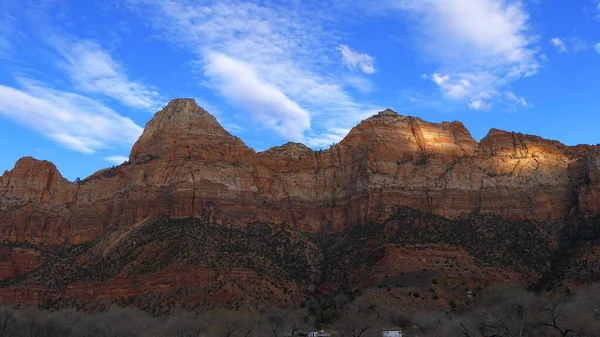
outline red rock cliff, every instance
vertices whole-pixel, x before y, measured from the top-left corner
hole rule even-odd
[[[78,184],[66,181],[51,163],[28,158],[20,159],[13,169],[0,177],[0,234],[3,240],[36,242],[48,244],[76,243],[90,240],[112,228],[129,226],[151,216],[166,214],[175,217],[208,216],[214,222],[226,225],[240,225],[257,220],[288,224],[305,231],[334,231],[369,221],[379,221],[389,216],[399,204],[454,218],[473,212],[491,213],[510,218],[558,222],[570,216],[583,216],[597,213],[600,207],[600,164],[598,148],[590,146],[571,147],[537,137],[492,129],[478,144],[460,122],[435,124],[413,117],[401,116],[388,109],[360,123],[338,144],[324,151],[313,151],[302,144],[290,143],[257,153],[222,128],[216,119],[190,99],[178,99],[172,101],[149,122],[130,153],[130,161],[116,168],[99,171]]]

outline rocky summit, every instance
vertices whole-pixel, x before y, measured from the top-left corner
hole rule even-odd
[[[189,99],[176,99],[156,113],[122,165],[101,170],[76,183],[64,179],[52,163],[24,157],[0,177],[0,274],[0,301],[27,302],[50,306],[114,302],[167,310],[178,305],[260,306],[266,304],[290,305],[308,301],[324,294],[343,291],[353,296],[361,289],[385,302],[396,298],[409,308],[445,307],[468,302],[479,284],[509,280],[531,286],[550,288],[595,279],[597,270],[582,269],[582,260],[595,256],[595,220],[600,208],[600,152],[598,146],[569,146],[535,136],[493,129],[478,143],[461,122],[429,123],[416,117],[402,116],[388,109],[361,122],[339,143],[318,152],[300,143],[289,143],[257,153],[224,129],[211,114]],[[590,240],[583,250],[577,246],[583,236]],[[433,294],[415,299],[415,289]],[[396,287],[385,296],[378,292]]]

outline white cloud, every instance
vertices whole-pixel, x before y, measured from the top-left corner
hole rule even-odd
[[[536,38],[529,33],[528,15],[519,1],[491,0],[448,0],[444,1],[430,0],[417,1],[407,0],[392,1],[394,7],[414,13],[420,27],[424,26],[429,29],[424,30],[424,46],[428,52],[442,63],[449,63],[454,66],[456,61],[461,61],[465,67],[470,68],[475,65],[481,66],[490,63],[494,66],[502,66],[515,69],[515,73],[525,75],[536,71],[537,65],[534,57],[535,49],[531,47]]]
[[[469,106],[471,109],[478,110],[489,110],[491,106],[492,105],[488,102],[493,98],[495,97],[499,94],[495,91],[483,91],[473,96],[470,100]]]
[[[387,0],[386,9],[395,9],[408,14],[407,18],[413,21],[419,47],[437,67],[436,73],[445,74],[433,79],[448,99],[466,101],[469,106],[484,107],[476,96],[483,92],[498,91],[518,79],[536,74],[539,68],[537,37],[531,30],[528,15],[521,1],[517,0]]]
[[[117,156],[119,155],[115,156],[105,157],[105,161],[106,160],[116,165],[119,165],[129,160],[129,158],[124,156]]]
[[[565,45],[564,41],[557,37],[551,39],[551,43],[560,51],[558,52],[567,53],[568,51]]]
[[[474,97],[473,97],[470,102],[469,107],[475,110],[488,110],[489,108],[489,104],[486,103],[482,100],[477,99]]]
[[[310,128],[310,118],[309,114],[275,87],[262,81],[257,75],[255,70],[248,64],[220,53],[211,53],[207,58],[205,72],[217,85],[222,95],[245,108],[256,112],[254,117],[262,124],[296,141],[303,141],[303,132]]]
[[[375,68],[374,66],[375,58],[365,53],[356,52],[345,45],[340,45],[338,49],[341,53],[342,57],[342,63],[347,66],[351,70],[355,70],[359,69],[363,72],[367,74],[371,74],[375,73]]]
[[[73,27],[73,23],[67,20],[65,0],[10,1],[3,1],[3,7],[0,13],[0,57],[3,50],[8,49],[12,51],[10,57],[11,61],[20,64],[27,62],[25,73],[32,69],[30,60],[22,60],[22,54],[29,55],[33,49],[42,59],[48,56],[48,47],[57,59],[52,59],[63,70],[68,74],[74,85],[73,91],[91,93],[97,93],[107,96],[133,108],[154,111],[163,106],[158,92],[152,87],[130,79],[125,68],[97,43],[90,41],[72,39],[65,37]],[[99,38],[111,43],[114,38],[103,35]],[[85,34],[90,32],[73,32]],[[88,27],[92,32],[94,28]]]
[[[600,43],[596,43],[594,47],[594,48],[596,51],[596,52],[600,54]]]
[[[362,76],[348,76],[344,78],[344,79],[347,85],[351,86],[352,87],[358,91],[362,93],[369,93],[374,91],[375,90],[375,86],[373,82],[366,78]]]
[[[323,20],[333,20],[330,16],[303,6],[286,6],[273,2],[256,2],[236,0],[219,0],[201,3],[183,0],[162,1],[158,0],[128,0],[128,7],[144,18],[166,40],[185,48],[196,56],[199,68],[205,76],[204,83],[245,110],[256,120],[269,122],[265,125],[285,138],[304,136],[307,142],[311,139],[324,139],[333,134],[339,141],[339,135],[331,130],[338,129],[347,129],[361,120],[366,112],[376,111],[380,108],[357,102],[344,88],[347,84],[343,75],[332,73],[333,63],[331,59],[332,45],[339,45],[337,33],[323,27]],[[231,63],[244,79],[245,83],[235,83],[233,71],[219,65]],[[241,88],[250,84],[259,86],[256,88]],[[252,90],[257,96],[247,94],[246,89]],[[274,96],[265,97],[267,92]]]
[[[487,91],[483,91],[478,93],[471,98],[469,103],[469,107],[474,110],[485,111],[491,109],[492,105],[492,101],[499,103],[508,108],[513,109],[517,107],[526,107],[529,105],[523,97],[519,97],[511,91],[500,92],[493,90],[489,90]]]
[[[88,41],[69,41],[55,38],[50,42],[59,52],[64,59],[60,64],[68,73],[78,89],[92,93],[99,93],[114,99],[132,108],[156,111],[163,105],[159,94],[154,88],[129,79],[124,68],[96,43]]]
[[[142,128],[134,123],[131,119],[121,116],[109,108],[85,97],[72,93],[53,90],[39,84],[26,79],[19,79],[25,89],[21,90],[6,86],[0,85],[0,113],[13,120],[25,126],[35,130],[65,147],[75,151],[90,154],[99,149],[115,146],[131,146],[142,133]]]
[[[528,105],[526,101],[523,97],[519,97],[511,91],[507,91],[504,93],[506,98],[510,101],[518,104],[522,106],[526,106]]]
[[[473,88],[472,84],[466,79],[454,80],[448,75],[442,76],[436,73],[431,75],[432,81],[442,88],[445,94],[451,98],[455,99],[459,99],[467,97],[469,95]]]
[[[434,73],[431,78],[437,84],[441,86],[451,78],[448,75],[442,76],[436,73]]]
[[[559,38],[559,37],[550,39],[550,42],[557,48],[559,52],[564,53],[568,53],[572,51],[574,53],[578,53],[582,51],[586,51],[592,48],[594,46],[590,42],[578,36],[573,37]]]

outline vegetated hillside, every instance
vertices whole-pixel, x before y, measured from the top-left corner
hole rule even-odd
[[[284,227],[255,222],[242,229],[212,224],[206,219],[175,219],[156,217],[126,229],[113,232],[92,242],[48,251],[38,250],[42,265],[18,276],[0,280],[0,295],[3,303],[36,303],[45,308],[75,308],[90,311],[104,310],[112,304],[137,307],[153,314],[164,314],[178,308],[197,310],[225,308],[263,312],[271,307],[293,308],[304,307],[320,322],[333,321],[340,310],[360,296],[388,310],[411,312],[442,310],[472,303],[485,286],[501,283],[515,283],[523,286],[554,287],[562,282],[588,282],[597,280],[597,265],[590,265],[581,257],[593,250],[598,240],[592,238],[586,246],[581,246],[583,229],[595,232],[595,218],[567,225],[562,230],[541,227],[536,222],[510,221],[494,216],[473,215],[459,220],[453,220],[407,208],[399,208],[393,216],[382,224],[367,224],[332,234],[308,234]],[[23,249],[12,243],[5,243],[3,249]]]
[[[134,305],[157,314],[164,313],[175,307],[193,309],[201,306],[260,309],[273,305],[290,306],[306,296],[308,286],[318,273],[319,250],[301,235],[282,228],[275,229],[260,223],[251,224],[243,231],[210,224],[206,220],[196,219],[176,220],[158,216],[129,230],[116,232],[91,242],[48,252],[48,262],[32,272],[2,281],[4,298],[19,301],[37,301],[45,307],[73,307],[91,310],[100,309],[113,302],[129,305]],[[35,298],[29,298],[28,289],[39,289]]]
[[[579,286],[600,281],[600,216],[596,216],[585,219],[579,219],[568,223],[561,229],[556,248],[547,262],[548,266],[543,276],[531,288],[538,291],[546,291],[564,287],[570,288],[574,286]]]

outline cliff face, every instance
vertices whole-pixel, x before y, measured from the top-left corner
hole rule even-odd
[[[0,177],[0,235],[4,241],[27,241],[51,245],[89,241],[115,228],[125,228],[152,216],[163,215],[178,218],[204,215],[217,224],[240,226],[258,220],[274,223],[286,223],[301,231],[336,231],[362,223],[385,220],[399,205],[408,206],[453,219],[469,213],[495,214],[511,219],[559,222],[569,217],[594,215],[599,211],[600,169],[599,149],[592,146],[571,147],[537,137],[492,129],[478,144],[460,122],[434,124],[386,110],[358,124],[340,143],[324,151],[313,151],[302,144],[290,143],[257,153],[222,128],[213,116],[188,99],[173,100],[151,120],[131,151],[129,162],[118,167],[100,171],[78,183],[66,181],[51,163],[28,158],[19,159],[14,168]]]

